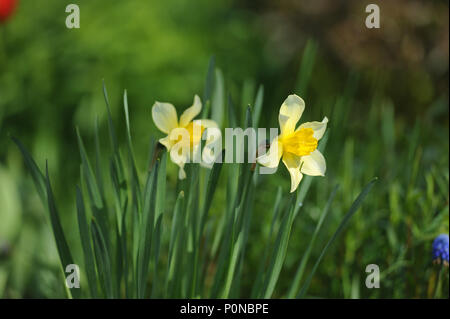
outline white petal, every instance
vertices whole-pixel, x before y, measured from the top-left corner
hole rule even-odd
[[[221,130],[215,127],[209,127],[204,131],[203,139],[206,139],[205,145],[202,152],[202,164],[206,167],[211,168],[216,160],[217,157],[221,155],[222,147]],[[220,159],[221,162],[224,159]]]
[[[199,119],[200,123],[204,128],[218,128],[218,124],[214,121],[209,119]]]
[[[281,135],[288,135],[294,132],[297,123],[302,115],[303,111],[304,111],[305,105],[304,101],[298,95],[292,94],[294,95],[289,95],[283,103],[280,108],[279,117],[279,122],[281,133]]]
[[[326,171],[326,164],[325,159],[319,150],[316,149],[316,150],[309,154],[309,155],[301,157],[303,164],[302,162],[301,172],[307,175],[314,176],[324,176]]]
[[[152,108],[152,117],[155,124],[158,129],[163,132],[167,134],[173,129],[177,127],[178,125],[177,115],[175,107],[169,103],[155,102]]]
[[[272,142],[269,149],[265,154],[260,156],[256,159],[258,163],[262,165],[270,168],[274,168],[278,167],[280,159],[283,153],[282,143],[279,142],[277,136]]]
[[[187,161],[188,161],[189,153],[189,149],[186,150],[186,148],[182,146],[178,145],[182,142],[178,142],[180,143],[177,143],[171,148],[170,153],[170,157],[172,161],[173,162],[180,167],[179,172],[179,179],[183,179],[187,176],[184,170],[184,166]]]
[[[166,136],[166,137],[159,139],[159,143],[163,145],[167,148],[167,149],[169,152],[172,145],[171,141],[170,140],[169,136]]]
[[[288,170],[290,174],[291,178],[291,186],[290,193],[294,192],[297,188],[303,176],[301,172],[300,171],[300,164],[301,162],[300,157],[294,156],[287,154],[283,156],[283,162]]]
[[[170,151],[170,158],[174,163],[182,168],[186,162],[188,162],[190,150],[190,146],[189,135],[188,131],[184,128],[177,128],[171,131],[170,137],[172,145]]]
[[[180,166],[178,176],[179,179],[182,180],[186,178],[186,174],[184,168],[183,169],[184,165],[183,164],[183,167]]]
[[[168,137],[172,146],[177,145],[181,146],[182,145],[189,148],[190,144],[190,134],[188,130],[183,127],[179,127],[172,130],[171,131]]]
[[[314,132],[313,137],[319,140],[322,138],[325,132],[327,127],[328,119],[329,118],[325,117],[324,118],[322,121],[322,122],[315,121],[311,122],[306,122],[300,125],[299,128],[299,129],[304,128],[312,128]]]
[[[212,148],[211,150],[210,148],[205,146],[203,149],[202,154],[202,159],[201,166],[211,169],[213,166],[217,156],[214,152]]]
[[[185,110],[181,116],[180,119],[180,126],[183,127],[187,126],[201,111],[202,107],[202,104],[200,99],[196,94],[194,97],[193,105]]]

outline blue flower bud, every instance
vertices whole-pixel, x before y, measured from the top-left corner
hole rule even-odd
[[[449,263],[449,235],[447,234],[442,234],[438,236],[437,236],[433,242],[432,247],[432,254],[433,262],[439,264],[442,262],[444,265],[448,267]]]

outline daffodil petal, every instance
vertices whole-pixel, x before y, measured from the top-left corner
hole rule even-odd
[[[188,130],[186,128],[182,127],[178,127],[170,131],[169,138],[170,144],[171,142],[172,147],[175,145],[187,147],[191,146],[190,145],[190,134]]]
[[[305,128],[309,128],[313,129],[314,132],[313,137],[319,140],[322,138],[325,132],[327,127],[328,119],[329,118],[325,117],[324,118],[322,121],[322,122],[315,121],[311,122],[306,122],[300,125],[299,128],[300,129]]]
[[[279,117],[279,122],[281,133],[281,135],[287,135],[292,134],[295,130],[296,125],[303,113],[305,106],[303,99],[298,96],[294,94],[293,95],[289,95],[283,103],[280,108]]]
[[[200,99],[197,94],[194,97],[193,105],[185,110],[181,116],[180,118],[180,122],[179,123],[181,127],[185,127],[186,126],[200,113],[202,108],[202,104]]]
[[[184,169],[184,165],[182,166],[180,166],[178,176],[179,179],[182,180],[186,178],[186,173]]]
[[[211,168],[216,160],[216,159],[220,154],[222,148],[221,137],[221,130],[216,127],[210,127],[205,130],[203,137],[206,141],[202,153],[202,165],[205,167]]]
[[[173,163],[174,162],[180,168],[179,171],[179,179],[182,179],[186,178],[186,174],[184,170],[184,166],[187,161],[188,161],[189,157],[189,151],[186,151],[177,143],[174,148],[173,146],[170,151],[170,157]]]
[[[159,143],[166,147],[169,152],[172,145],[171,141],[170,140],[169,136],[166,136],[166,137],[159,139]]]
[[[290,193],[294,192],[297,188],[303,176],[300,170],[300,165],[301,161],[300,157],[294,156],[289,154],[285,154],[283,157],[283,162],[288,170],[290,174],[291,178],[291,186]]]
[[[258,163],[262,165],[270,168],[274,168],[278,167],[280,159],[283,153],[283,149],[282,145],[279,141],[277,136],[272,142],[269,149],[265,154],[260,156],[256,159]]]
[[[218,128],[218,124],[214,121],[209,119],[199,119],[200,123],[204,128],[209,128],[211,127]]]
[[[210,169],[212,168],[215,160],[215,158],[212,150],[207,147],[204,147],[202,153],[202,159],[201,166]]]
[[[301,172],[304,174],[312,176],[324,176],[326,171],[326,164],[325,159],[321,152],[317,149],[308,155],[301,158],[302,159],[302,163]]]
[[[158,129],[168,135],[170,131],[178,126],[177,113],[175,107],[169,103],[155,102],[152,108],[152,117],[155,124]]]

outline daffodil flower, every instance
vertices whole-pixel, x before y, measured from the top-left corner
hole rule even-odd
[[[185,110],[178,120],[176,108],[171,104],[156,101],[152,108],[152,118],[157,128],[162,132],[168,135],[158,141],[165,146],[170,153],[171,160],[179,166],[179,179],[187,178],[184,169],[184,165],[190,160],[192,151],[196,152],[201,141],[203,133],[208,127],[218,127],[214,121],[207,119],[193,120],[201,112],[202,104],[199,97],[195,94],[193,105]],[[179,151],[186,147],[189,151],[184,154]]]
[[[291,177],[291,187],[290,192],[294,192],[297,188],[304,174],[314,176],[324,176],[326,169],[326,165],[324,157],[317,148],[319,139],[320,140],[325,132],[328,120],[326,116],[321,122],[307,122],[302,124],[296,129],[297,123],[301,117],[305,107],[303,99],[296,95],[289,95],[281,106],[279,114],[279,122],[281,134],[273,140],[267,153],[257,158],[258,163],[267,167],[272,168],[278,167],[281,158],[289,172]]]

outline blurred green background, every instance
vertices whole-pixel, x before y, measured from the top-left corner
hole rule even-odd
[[[340,191],[310,259],[315,259],[364,184],[374,176],[379,176],[379,182],[351,223],[320,265],[309,291],[311,297],[358,298],[432,298],[437,271],[431,264],[431,242],[439,233],[448,233],[449,177],[449,93],[449,21],[447,1],[380,1],[381,29],[367,29],[364,24],[366,3],[356,0],[282,1],[188,0],[144,1],[20,1],[14,15],[0,25],[0,298],[64,297],[58,274],[58,258],[46,211],[40,202],[20,154],[9,136],[16,136],[29,148],[41,169],[48,158],[50,172],[64,227],[72,244],[79,241],[74,201],[76,185],[79,181],[79,157],[74,127],[79,127],[92,154],[96,117],[103,132],[102,139],[107,146],[106,111],[102,93],[102,79],[106,82],[117,129],[125,133],[121,100],[124,88],[128,91],[132,131],[138,167],[145,172],[150,136],[161,137],[152,122],[150,109],[155,100],[172,102],[180,111],[191,105],[193,94],[202,94],[209,58],[213,55],[223,75],[226,89],[243,114],[246,104],[253,102],[259,84],[264,85],[264,101],[260,127],[277,127],[278,108],[288,94],[297,93],[307,101],[303,121],[329,118],[330,137],[326,151],[327,176],[315,180],[295,224],[277,291],[286,291],[332,188],[340,183]],[[249,250],[243,280],[250,287],[252,269],[258,265],[270,227],[270,213],[278,184],[288,193],[289,175],[281,168],[276,175],[265,178],[259,187],[251,233],[253,244]],[[366,289],[365,284],[365,266],[373,263],[378,264],[382,273],[380,289]],[[66,29],[65,6],[74,2],[81,7],[81,29]],[[170,210],[174,199],[177,168],[170,162],[168,188]],[[226,198],[219,191],[212,210],[219,210]],[[448,298],[448,269],[444,291]]]

